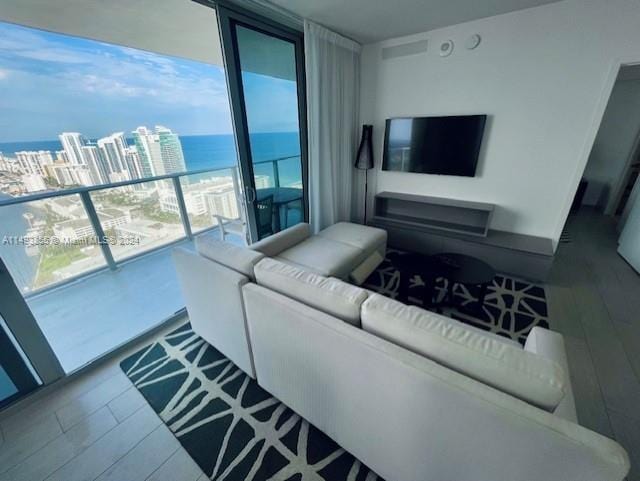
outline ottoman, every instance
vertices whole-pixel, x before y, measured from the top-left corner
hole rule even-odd
[[[347,222],[339,222],[319,232],[317,235],[321,237],[346,244],[362,250],[370,254],[377,250],[384,258],[386,253],[387,233],[385,230],[373,227]]]
[[[360,285],[377,267],[384,259],[386,250],[387,232],[381,229],[341,221],[323,230],[316,235],[311,235],[309,224],[299,224],[252,245],[251,248],[283,262],[321,274],[328,277],[336,277]]]
[[[360,259],[358,265],[353,268],[350,274],[350,280],[358,285],[362,284],[366,279],[378,266],[384,259],[386,254],[387,234],[385,230],[373,227],[347,222],[339,222],[325,229],[318,233],[319,237],[348,245],[361,250],[363,255]]]

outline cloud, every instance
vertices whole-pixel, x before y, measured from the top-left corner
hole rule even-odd
[[[53,138],[62,130],[72,129],[87,132],[111,124],[116,131],[131,128],[126,122],[138,122],[142,119],[151,124],[168,123],[173,119],[180,119],[182,132],[229,131],[229,105],[224,72],[217,66],[94,41],[30,29],[0,22],[0,80],[4,80],[0,105],[5,112],[11,112],[14,120],[11,124],[1,125],[3,137],[43,139]],[[203,124],[208,115],[212,121]]]

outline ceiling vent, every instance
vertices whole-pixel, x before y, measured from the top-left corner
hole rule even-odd
[[[385,60],[393,58],[402,57],[422,53],[427,51],[427,39],[413,42],[391,46],[385,47],[382,48],[382,59]]]

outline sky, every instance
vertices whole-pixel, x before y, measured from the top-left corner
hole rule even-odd
[[[66,131],[80,132],[89,138],[99,138],[118,131],[130,132],[139,125],[164,125],[180,135],[231,134],[232,128],[224,70],[218,66],[148,52],[0,22],[0,143],[56,139],[59,133]],[[297,102],[295,82],[245,72],[243,78],[252,132],[280,132],[297,130]]]

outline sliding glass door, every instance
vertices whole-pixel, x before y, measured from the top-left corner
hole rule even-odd
[[[252,240],[258,240],[303,221],[307,219],[306,166],[306,138],[303,47],[301,34],[224,8],[219,7],[219,19],[238,145],[238,149]]]

